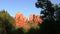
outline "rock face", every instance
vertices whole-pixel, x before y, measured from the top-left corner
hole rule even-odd
[[[27,20],[26,18],[23,14],[19,13],[17,13],[15,17],[15,23],[17,28],[21,27],[24,28],[29,28],[28,22],[28,18]]]
[[[42,19],[39,15],[31,14],[29,18],[29,20],[31,28],[38,29],[41,27],[38,25],[39,23],[42,24],[43,20]]]
[[[43,21],[41,17],[39,15],[31,14],[29,20],[31,23],[33,21],[35,23],[40,23],[40,25]]]
[[[15,20],[16,28],[20,28],[21,27],[27,29],[28,28],[29,30],[29,28],[37,26],[39,22],[41,24],[43,22],[42,18],[38,15],[33,14],[31,15],[30,16],[29,20],[22,14],[21,13],[17,13],[15,17]]]

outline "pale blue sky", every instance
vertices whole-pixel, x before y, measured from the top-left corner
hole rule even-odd
[[[24,16],[29,17],[30,14],[35,14],[40,15],[40,10],[42,10],[35,7],[35,2],[37,2],[37,0],[0,0],[0,10],[4,10],[3,9],[7,10],[10,15],[14,17],[18,11],[19,12],[22,13]],[[59,0],[53,0],[51,1],[55,4],[60,2]]]

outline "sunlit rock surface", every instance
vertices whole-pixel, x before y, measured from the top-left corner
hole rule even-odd
[[[28,20],[23,14],[19,13],[17,13],[15,17],[15,22],[17,23],[15,23],[17,28],[21,28],[19,27],[26,28],[30,28],[28,24]]]
[[[29,18],[29,21],[33,21],[35,23],[40,23],[40,25],[43,21],[41,17],[39,15],[31,14]]]
[[[15,17],[15,22],[16,28],[21,28],[19,27],[27,29],[34,27],[37,28],[38,26],[39,23],[40,25],[43,21],[42,18],[38,15],[32,14],[30,15],[29,20],[21,13],[17,13]]]

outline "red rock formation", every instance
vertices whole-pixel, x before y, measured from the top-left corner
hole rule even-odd
[[[40,28],[38,24],[40,23],[41,25],[43,21],[42,19],[39,15],[31,14],[29,18],[30,26],[32,28],[38,28],[39,29]]]
[[[42,18],[38,15],[33,14],[31,15],[30,16],[29,21],[32,22],[33,21],[35,23],[40,23],[40,25],[43,21]]]
[[[32,14],[31,16],[30,14],[29,22],[31,23],[28,23],[28,19],[22,14],[21,13],[17,13],[15,17],[15,20],[16,28],[21,28],[21,27],[26,29],[30,29],[32,27],[38,26],[38,23],[42,24],[41,23],[43,22],[42,18],[38,15]]]
[[[17,13],[15,17],[15,23],[17,28],[21,28],[19,27],[25,28],[29,28],[28,21],[25,16],[22,15],[24,14],[18,13]]]

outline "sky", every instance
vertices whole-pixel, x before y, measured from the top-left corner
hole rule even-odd
[[[37,0],[0,0],[0,10],[4,10],[3,9],[7,11],[11,16],[15,17],[16,13],[20,12],[21,13],[28,18],[30,15],[31,14],[35,14],[40,15],[40,13],[41,9],[35,7],[35,2],[36,4]],[[52,3],[57,4],[55,3],[60,3],[60,1],[58,0],[51,0]]]

